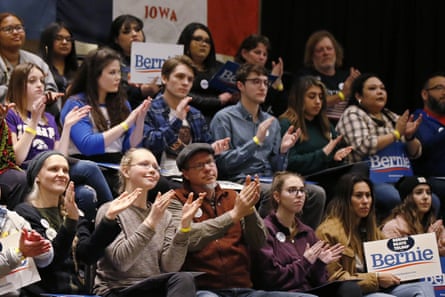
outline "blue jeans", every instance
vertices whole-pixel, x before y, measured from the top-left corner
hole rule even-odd
[[[9,210],[13,210],[17,205],[24,201],[27,193],[27,185],[26,172],[21,170],[13,169],[6,169],[0,176],[0,204],[6,205]]]
[[[316,297],[316,295],[308,294],[309,293],[290,292],[268,291],[256,290],[245,288],[233,288],[229,289],[205,290],[198,290],[195,297],[300,297],[298,296],[307,297]]]
[[[419,281],[421,282],[417,282],[401,284],[391,289],[389,292],[391,294],[398,297],[435,297],[435,294],[434,289],[431,283],[425,282]]]
[[[93,220],[95,219],[97,208],[104,203],[112,200],[113,198],[110,188],[102,172],[95,162],[85,160],[80,160],[70,165],[70,179],[74,182],[76,190],[76,202],[78,206],[85,214],[86,218]]]

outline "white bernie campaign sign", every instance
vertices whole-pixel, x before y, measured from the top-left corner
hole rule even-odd
[[[183,45],[156,43],[133,42],[131,49],[131,62],[130,83],[150,83],[156,76],[158,79],[157,83],[160,84],[161,80],[161,69],[164,62],[168,59],[175,56],[183,54]]]
[[[368,272],[384,272],[391,273],[398,276],[403,281],[417,279],[437,274],[441,274],[441,267],[440,258],[437,245],[436,237],[434,233],[425,233],[416,235],[370,242],[364,242],[364,248],[365,256]]]

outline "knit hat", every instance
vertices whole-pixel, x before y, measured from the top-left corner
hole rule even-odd
[[[59,155],[64,157],[64,155],[58,152],[51,150],[49,151],[45,151],[40,153],[33,158],[29,163],[27,169],[27,184],[30,189],[33,187],[36,177],[40,171],[45,161],[50,157],[54,155]]]
[[[399,179],[395,185],[395,186],[399,192],[401,200],[403,201],[413,190],[416,186],[421,184],[425,184],[431,187],[431,186],[427,181],[425,177],[419,176],[404,176]]]
[[[187,145],[178,155],[176,161],[178,169],[181,170],[185,169],[186,165],[186,164],[191,157],[198,152],[203,151],[207,152],[213,155],[214,151],[210,144],[204,143],[194,143]]]

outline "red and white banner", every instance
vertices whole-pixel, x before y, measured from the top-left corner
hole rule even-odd
[[[253,0],[167,0],[113,0],[113,19],[122,14],[130,14],[136,16],[144,21],[144,31],[147,42],[172,43],[176,43],[179,36],[183,28],[188,24],[192,22],[199,22],[207,25],[212,33],[215,43],[217,53],[233,56],[241,42],[247,35],[258,32],[259,14],[259,0]]]

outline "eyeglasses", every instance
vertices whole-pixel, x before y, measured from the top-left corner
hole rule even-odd
[[[206,165],[211,166],[209,167],[213,167],[217,164],[215,164],[215,160],[212,159],[205,162],[196,163],[196,164],[192,166],[188,166],[188,169],[193,169],[200,170],[204,169]]]
[[[304,188],[291,187],[285,190],[289,195],[305,195],[306,193],[306,189]]]
[[[55,38],[56,41],[61,41],[72,42],[73,40],[74,39],[70,36],[68,36],[56,35]]]
[[[4,32],[8,34],[12,34],[15,30],[18,33],[20,33],[24,31],[25,27],[22,25],[10,25],[12,26],[8,26],[0,28],[0,31]]]
[[[253,83],[255,86],[259,86],[264,85],[266,87],[270,87],[271,83],[271,81],[267,79],[253,78],[249,78],[251,79],[245,79],[245,81],[249,81]]]
[[[441,91],[441,92],[445,90],[445,86],[443,85],[438,85],[425,89],[428,91]]]
[[[209,38],[205,38],[201,36],[192,36],[192,38],[190,38],[194,41],[199,42],[203,42],[209,45],[211,44],[211,40]]]
[[[148,170],[153,169],[159,172],[161,171],[161,168],[156,164],[154,164],[146,162],[143,162],[139,163],[131,164],[128,166],[136,166],[143,169],[147,169]]]

